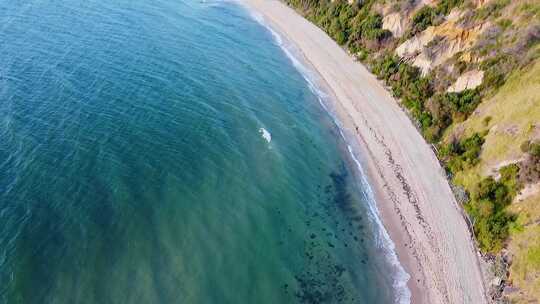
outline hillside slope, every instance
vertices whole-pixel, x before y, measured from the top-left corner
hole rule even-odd
[[[487,132],[477,165],[462,171],[454,177],[456,182],[463,185],[468,189],[474,189],[478,180],[488,176],[498,177],[500,169],[511,164],[519,164],[520,171],[531,170],[531,156],[519,148],[523,142],[540,139],[540,62],[536,61],[533,65],[523,70],[514,72],[494,96],[485,100],[468,120],[456,126],[452,133],[461,132],[466,136],[476,133]],[[507,250],[503,250],[504,258],[511,262],[510,269],[509,286],[506,290],[506,295],[520,303],[540,299],[540,225],[540,185],[538,181],[538,173],[528,181],[523,171],[521,185],[513,200],[512,204],[507,207],[508,211],[515,216],[506,245]]]

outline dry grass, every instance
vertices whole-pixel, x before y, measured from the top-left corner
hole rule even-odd
[[[474,133],[489,130],[480,156],[481,160],[479,165],[460,174],[456,177],[456,181],[465,185],[469,185],[481,175],[487,175],[495,167],[509,160],[518,159],[524,155],[520,150],[520,144],[526,140],[540,137],[540,60],[525,71],[518,71],[513,74],[506,83],[494,96],[484,101],[470,118],[458,126],[454,127],[453,131],[460,129],[464,130],[464,136],[469,136]]]
[[[536,301],[540,302],[540,226],[538,222],[540,219],[540,193],[519,203],[513,204],[510,210],[519,214],[518,221],[519,227],[513,230],[511,239],[508,248],[513,257],[512,264],[510,268],[510,279],[514,287],[520,288],[519,291],[509,295],[511,299],[518,303],[529,303],[529,301]]]
[[[460,173],[455,178],[456,182],[463,185],[468,189],[473,189],[478,181],[500,164],[517,159],[523,156],[519,146],[523,141],[540,137],[540,60],[526,71],[516,72],[498,92],[491,98],[484,101],[473,116],[459,126],[466,136],[489,129],[489,133],[486,137],[479,164]],[[509,295],[517,303],[526,303],[530,301],[540,301],[540,192],[523,201],[510,206],[509,210],[518,216],[517,222],[511,233],[508,249],[513,258],[513,263],[510,269],[512,284],[520,290]]]

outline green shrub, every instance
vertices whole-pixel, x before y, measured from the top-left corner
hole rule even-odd
[[[318,6],[316,10],[309,15],[309,19],[313,21],[326,31],[338,44],[342,45],[347,42],[351,31],[351,20],[355,15],[356,13],[354,9],[344,1],[336,1],[329,4]]]
[[[433,94],[433,90],[430,78],[421,76],[420,69],[405,62],[401,62],[397,56],[391,54],[387,54],[382,57],[372,62],[372,71],[381,79],[385,80],[386,84],[390,86],[395,97],[401,98],[403,105],[410,111],[412,115],[420,124],[422,132],[428,141],[433,142],[439,138],[442,129],[438,127],[433,128],[435,119],[431,112],[426,110],[426,103]]]
[[[512,24],[512,20],[508,19],[504,18],[506,19],[502,19],[497,22],[498,25],[504,30],[505,30],[511,26]]]
[[[380,14],[368,14],[362,17],[359,13],[352,22],[352,36],[357,40],[371,41],[375,41],[379,42],[385,38],[391,36],[391,32],[387,30],[382,29],[383,19]]]
[[[444,16],[448,15],[453,8],[457,7],[462,4],[463,4],[464,0],[441,0],[437,6],[436,8],[436,12],[440,15],[444,15]]]
[[[477,189],[473,192],[472,199],[478,202],[478,201],[487,200],[492,202],[496,208],[499,207],[505,207],[509,203],[507,199],[509,191],[508,190],[504,183],[496,181],[491,176],[484,179],[477,184]]]
[[[478,163],[481,150],[484,140],[482,134],[476,133],[469,137],[458,141],[454,141],[441,149],[441,155],[446,162],[447,169],[454,174],[468,167],[472,167]]]
[[[521,12],[525,12],[527,15],[533,17],[531,16],[539,15],[540,13],[540,5],[537,4],[539,3],[529,3],[525,2],[521,4],[518,9]]]
[[[496,253],[502,249],[504,240],[508,237],[510,225],[515,221],[514,217],[503,210],[486,217],[479,217],[475,219],[474,230],[480,249],[485,252],[491,252]]]
[[[432,25],[434,20],[437,15],[436,11],[432,6],[426,5],[419,10],[415,13],[412,19],[412,27],[410,35],[414,35],[424,30],[431,25]]]
[[[443,130],[448,127],[451,123],[465,120],[477,107],[481,100],[478,90],[467,90],[457,93],[444,93],[435,95],[432,100],[430,110],[432,115],[435,119],[434,122]]]
[[[504,183],[507,187],[510,195],[513,198],[518,192],[522,186],[519,181],[519,174],[520,168],[518,164],[511,164],[503,167],[499,170],[500,176],[500,182]]]
[[[525,153],[528,153],[535,157],[540,157],[540,141],[536,141],[532,142],[529,140],[525,141],[520,145],[520,150]]]
[[[520,186],[518,181],[519,165],[512,164],[499,169],[500,177],[498,181],[491,177],[485,178],[478,183],[472,192],[471,199],[466,206],[466,210],[473,219],[474,227],[474,231],[479,243],[481,249],[485,252],[496,252],[501,249],[504,241],[508,236],[509,227],[515,222],[515,217],[507,212],[506,208],[512,201],[519,190]]]
[[[363,62],[368,59],[368,55],[370,54],[369,50],[364,47],[361,43],[357,42],[351,42],[348,44],[348,48],[351,54],[355,54],[356,58]]]
[[[496,89],[504,84],[509,73],[513,70],[518,66],[518,60],[511,54],[501,53],[493,57],[488,58],[481,63],[480,68],[485,72],[483,81],[482,88],[490,90],[491,89]]]
[[[390,54],[385,54],[382,58],[374,60],[372,63],[372,72],[380,79],[382,79],[388,82],[391,76],[398,72],[400,63],[398,57],[394,55]]]
[[[530,154],[536,157],[540,157],[540,142],[534,142],[530,144],[529,151]]]
[[[329,33],[334,39],[338,44],[343,45],[346,41],[347,43],[347,34],[341,23],[338,19],[333,19],[331,22],[329,29]]]
[[[447,102],[448,102],[452,105],[452,109],[456,112],[466,117],[471,114],[480,102],[480,98],[479,94],[477,90],[468,90],[470,89],[457,93],[446,93],[444,96]]]
[[[421,77],[419,70],[420,69],[414,68],[416,72],[412,72],[416,75],[407,80],[400,83],[406,90],[404,94],[410,98],[418,99],[424,103],[432,96],[433,92],[431,83],[431,79],[425,77]],[[400,73],[400,80],[403,78],[404,74]]]
[[[378,38],[380,30],[382,27],[382,16],[378,14],[374,14],[376,15],[370,15],[366,18],[360,23],[361,32],[361,36],[368,39],[373,40]]]
[[[512,165],[501,171],[501,178],[498,182],[492,177],[488,177],[479,182],[472,194],[472,199],[467,205],[466,210],[473,219],[475,234],[479,242],[480,248],[486,252],[497,252],[502,248],[503,242],[508,237],[508,231],[510,226],[515,220],[514,216],[510,215],[505,209],[511,202],[515,194],[513,183],[517,180],[517,171],[515,171],[517,166]]]

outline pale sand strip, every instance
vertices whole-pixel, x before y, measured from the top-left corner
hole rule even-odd
[[[384,223],[396,245],[399,258],[412,278],[408,285],[412,293],[412,302],[432,304],[441,303],[467,303],[478,304],[487,303],[476,252],[465,222],[441,168],[433,152],[392,97],[370,72],[354,60],[322,31],[277,0],[244,0],[244,4],[260,13],[271,26],[284,35],[298,47],[307,61],[316,69],[335,95],[335,110],[344,127],[357,134],[356,138],[362,154],[363,163],[375,192]]]

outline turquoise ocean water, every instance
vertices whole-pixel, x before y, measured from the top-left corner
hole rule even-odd
[[[317,93],[284,51],[282,43],[237,3],[163,0],[68,1],[14,0],[0,2],[0,303],[394,303],[404,291],[396,289],[397,273],[370,207],[368,192],[335,123],[321,105]]]

